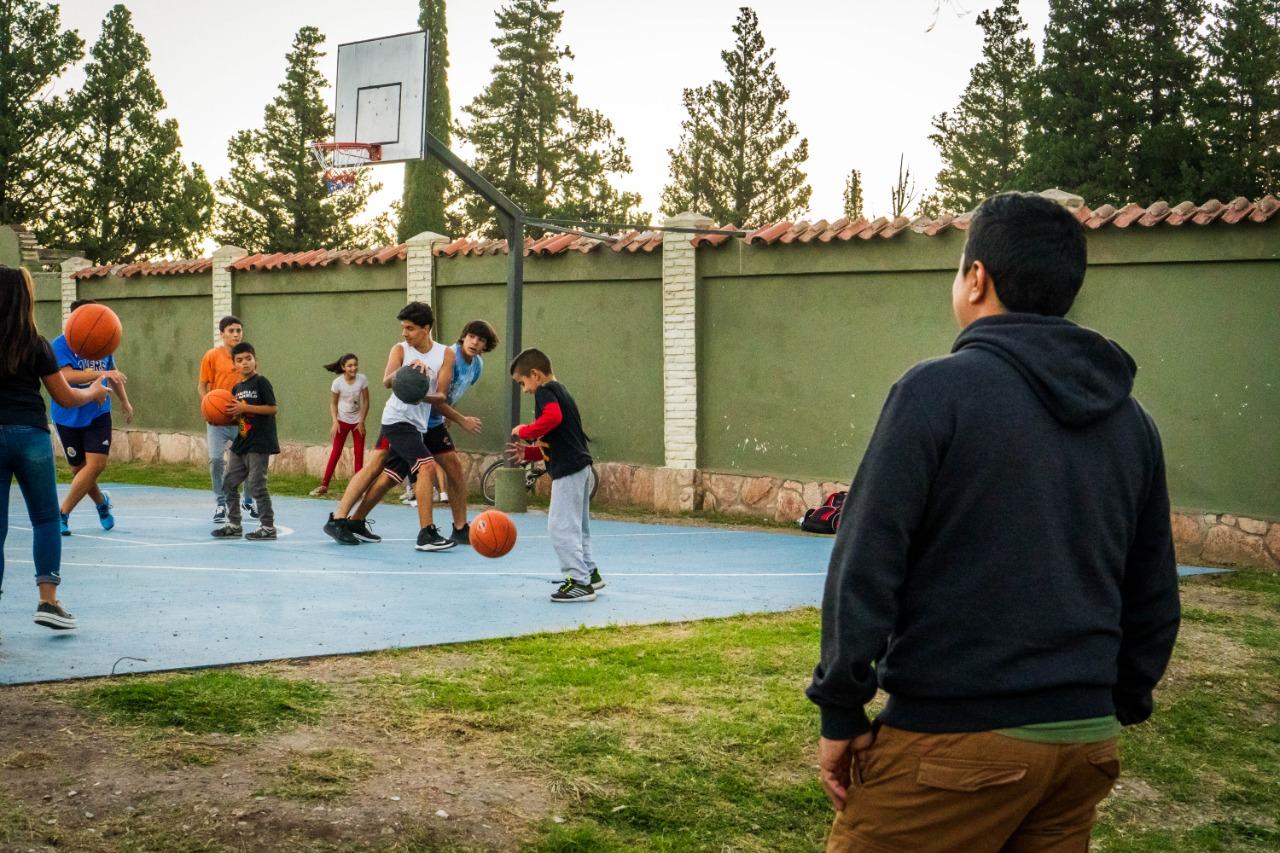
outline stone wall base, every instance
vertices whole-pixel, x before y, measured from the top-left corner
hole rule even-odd
[[[821,503],[829,493],[849,488],[847,483],[832,481],[806,481],[606,462],[596,464],[600,479],[597,501],[604,505],[634,506],[667,513],[701,510],[748,518],[797,523],[807,508]],[[1172,517],[1174,540],[1180,562],[1261,568],[1280,573],[1280,521],[1268,521],[1227,514],[1175,511]],[[110,458],[122,461],[203,466],[208,465],[204,434],[116,430]],[[272,460],[272,470],[322,477],[330,446],[283,442],[281,453]],[[483,471],[499,457],[495,454],[459,453],[470,490],[478,492]],[[352,450],[347,446],[337,469],[337,477],[348,478],[352,470]],[[550,484],[547,477],[538,483],[538,494],[546,498]]]

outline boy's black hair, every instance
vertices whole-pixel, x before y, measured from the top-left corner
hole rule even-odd
[[[241,320],[233,315],[226,315],[219,320],[219,332],[225,331],[228,326],[233,325],[241,325],[243,328],[243,324]]]
[[[324,369],[335,374],[340,374],[344,372],[344,368],[345,362],[351,359],[356,359],[358,362],[358,357],[353,353],[346,353],[333,362],[323,365]]]
[[[68,308],[68,312],[73,312],[80,307],[85,305],[98,304],[100,303],[96,300],[90,299],[77,299],[70,304]]]
[[[971,219],[964,251],[963,271],[967,272],[975,261],[981,261],[989,273],[1000,301],[1010,311],[1063,317],[1071,307],[1084,279],[1087,261],[1085,232],[1080,222],[1061,205],[1036,194],[1008,192],[995,195],[983,202]]]
[[[469,322],[463,329],[458,338],[458,343],[462,343],[465,337],[472,334],[485,339],[486,344],[482,352],[487,353],[493,351],[500,341],[493,326],[486,321],[478,319]]]
[[[549,357],[536,348],[527,348],[517,355],[511,363],[509,373],[513,376],[523,376],[530,375],[535,368],[548,376],[552,374],[552,366]]]
[[[231,354],[233,359],[237,354],[248,353],[254,355],[256,359],[256,351],[252,344],[246,341],[242,341],[231,348]]]
[[[410,322],[416,325],[424,327],[434,327],[434,316],[431,306],[425,302],[415,301],[407,304],[397,315],[397,320]]]

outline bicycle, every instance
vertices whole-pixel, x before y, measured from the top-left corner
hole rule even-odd
[[[496,503],[496,471],[508,463],[500,459],[489,466],[483,473],[481,479],[481,492],[484,499],[490,506]],[[547,473],[546,466],[542,462],[526,461],[521,464],[524,470],[525,486],[531,495],[535,492],[538,479]],[[594,499],[600,482],[597,470],[593,463],[591,467],[593,479],[590,498]]]

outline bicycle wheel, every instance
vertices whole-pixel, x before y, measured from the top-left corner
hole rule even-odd
[[[485,501],[490,505],[494,505],[496,501],[496,471],[504,466],[504,462],[500,459],[489,466],[482,475],[480,486],[482,495]]]

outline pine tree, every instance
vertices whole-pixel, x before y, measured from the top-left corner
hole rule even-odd
[[[844,216],[850,220],[855,220],[863,216],[864,209],[861,172],[856,169],[852,169],[847,179],[843,196],[843,208]]]
[[[806,211],[812,192],[802,168],[808,157],[808,139],[798,138],[797,126],[788,117],[784,106],[790,94],[778,77],[773,48],[767,48],[755,11],[743,6],[732,29],[735,39],[733,47],[720,53],[728,76],[684,96],[688,113],[679,147],[671,152],[671,180],[663,194],[663,213],[676,214],[705,198],[705,208],[694,211],[710,215],[716,222],[737,224],[760,223],[790,218]],[[705,193],[700,189],[698,181],[705,182]]]
[[[708,211],[713,209],[711,173],[711,128],[709,122],[708,87],[685,88],[682,96],[687,115],[682,124],[682,134],[676,149],[667,149],[670,160],[671,183],[664,187],[661,198],[661,209],[670,215],[682,212]]]
[[[1256,199],[1267,193],[1280,193],[1280,0],[1226,0],[1215,8],[1204,46],[1207,57],[1207,75],[1197,105],[1199,131],[1208,146],[1203,196],[1225,200],[1240,196]]]
[[[224,198],[217,203],[217,241],[261,253],[302,251],[321,248],[337,249],[360,248],[391,242],[386,216],[359,225],[352,220],[364,212],[369,196],[380,188],[363,169],[350,189],[330,195],[325,188],[321,169],[310,150],[310,142],[329,137],[334,121],[320,93],[326,82],[317,67],[325,37],[314,27],[301,27],[286,58],[286,78],[279,88],[280,93],[265,108],[262,128],[237,132],[227,144],[231,168],[228,178],[217,181],[217,192]]]
[[[35,0],[0,0],[0,224],[39,223],[48,217],[55,189],[67,183],[69,140],[74,123],[68,97],[45,96],[59,76],[83,56],[84,44],[76,32],[60,30],[60,14],[57,5],[43,5]]]
[[[1079,194],[1091,204],[1136,202],[1146,204],[1159,199],[1185,198],[1198,194],[1198,174],[1203,156],[1191,123],[1192,96],[1200,76],[1200,60],[1194,48],[1195,34],[1203,19],[1204,0],[1050,0],[1050,19],[1046,31],[1044,55],[1028,103],[1027,163],[1022,184],[1035,190],[1053,186]]]
[[[573,78],[563,64],[574,57],[569,48],[558,45],[563,13],[552,8],[554,0],[513,0],[495,13],[499,33],[491,40],[499,55],[489,85],[464,110],[470,121],[457,131],[476,150],[475,168],[532,216],[583,220],[622,221],[637,218],[638,194],[615,190],[610,177],[631,172],[631,163],[624,144],[605,115],[582,105],[571,89]],[[469,191],[463,196],[459,218],[464,229],[498,235],[500,231],[489,204]]]
[[[127,262],[159,255],[195,255],[211,221],[212,193],[201,167],[182,163],[177,121],[158,117],[167,104],[147,66],[151,56],[143,38],[134,28],[130,11],[118,4],[107,13],[101,35],[91,49],[84,86],[72,99],[72,108],[78,123],[72,143],[75,153],[72,175],[62,189],[63,195],[55,212],[38,227],[37,236],[48,244],[77,246],[90,260]]]
[[[1033,42],[1022,35],[1027,28],[1019,13],[1017,0],[1004,0],[998,8],[982,12],[976,19],[984,34],[983,59],[971,70],[969,82],[958,104],[952,111],[934,116],[933,123],[936,132],[928,137],[938,148],[944,164],[936,179],[938,185],[936,202],[943,210],[968,211],[991,194],[1017,188],[1017,181],[1025,163],[1026,100],[1035,65]]]
[[[1042,62],[1034,77],[1027,108],[1026,164],[1020,184],[1033,192],[1054,187],[1076,193],[1095,207],[1116,200],[1118,191],[1129,184],[1125,152],[1117,151],[1116,114],[1124,97],[1113,90],[1114,78],[1131,70],[1117,30],[1111,22],[1115,0],[1050,0],[1050,17],[1046,27]]]
[[[421,161],[410,161],[405,164],[404,186],[398,232],[400,242],[425,231],[448,234],[445,209],[450,189],[450,173],[438,159],[430,156]],[[446,18],[446,0],[420,0],[419,26],[428,32],[427,61],[428,99],[427,130],[448,146],[453,123],[448,82],[449,63]]]

